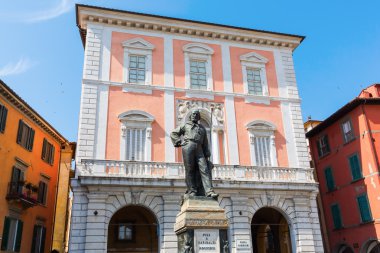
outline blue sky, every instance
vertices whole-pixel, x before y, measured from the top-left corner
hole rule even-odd
[[[70,141],[76,141],[77,133],[83,61],[83,49],[75,21],[74,3],[80,3],[188,19],[287,33],[306,35],[306,39],[296,50],[294,54],[297,81],[302,99],[302,107],[304,119],[310,115],[315,119],[324,119],[356,96],[364,88],[373,83],[380,82],[380,22],[378,15],[380,8],[380,1],[376,0],[359,2],[351,0],[320,1],[296,0],[285,1],[229,0],[95,0],[90,1],[58,0],[14,0],[3,2],[0,11],[0,77]]]

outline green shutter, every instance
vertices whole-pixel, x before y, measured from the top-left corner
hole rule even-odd
[[[7,113],[8,111],[6,107],[1,105],[0,106],[0,132],[4,132],[6,124]]]
[[[28,147],[26,148],[30,151],[32,151],[33,147],[34,141],[35,130],[31,128],[29,128],[29,134],[28,138],[29,136],[28,140],[29,140],[27,145]]]
[[[37,236],[38,226],[36,225],[34,225],[33,233],[32,242],[32,247],[31,252],[34,253],[37,251],[35,249],[36,245]]]
[[[47,142],[45,138],[44,137],[42,150],[41,159],[44,160],[46,159],[46,146]]]
[[[342,222],[341,218],[340,211],[338,204],[334,204],[336,205],[331,206],[332,215],[333,219],[334,227],[336,229],[342,228]]]
[[[1,250],[5,251],[6,250],[7,250],[8,245],[9,231],[10,227],[11,219],[7,217],[5,217],[3,230],[2,239]]]
[[[352,156],[349,159],[351,172],[353,180],[357,180],[361,178],[362,178],[362,176],[359,161],[358,157],[356,154]]]
[[[19,252],[20,251],[21,243],[23,228],[23,222],[20,220],[18,220],[17,225],[17,231],[15,245],[15,249],[13,249],[17,252]]]
[[[50,162],[51,166],[54,162],[55,148],[53,144],[52,144],[51,149],[51,153]]]
[[[325,138],[326,148],[326,152],[329,153],[330,152],[330,148],[328,138],[326,134],[324,137]]]
[[[24,124],[22,120],[19,120],[19,123],[17,137],[16,141],[19,145],[21,142],[22,138],[23,126]]]
[[[370,209],[367,197],[367,195],[361,195],[363,196],[359,196],[357,199],[360,211],[362,222],[368,222],[372,220],[371,213],[370,214]]]
[[[42,227],[41,238],[40,253],[44,253],[45,243],[46,232],[46,228],[44,227]]]
[[[326,168],[324,172],[325,172],[325,175],[327,187],[328,191],[331,191],[335,189],[335,184],[333,176],[331,167],[327,167],[329,168]]]

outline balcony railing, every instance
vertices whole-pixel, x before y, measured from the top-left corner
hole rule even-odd
[[[24,208],[28,208],[37,205],[38,201],[37,202],[38,189],[33,189],[33,186],[26,184],[25,183],[21,181],[22,182],[10,182],[8,186],[8,192],[6,198],[7,200],[12,201],[20,202]]]
[[[182,163],[152,162],[122,161],[112,160],[81,159],[81,164],[82,170],[81,176],[119,177],[132,178],[151,178],[174,179],[183,179],[185,176],[185,169]],[[228,165],[215,165],[212,171],[213,179],[216,180],[241,181],[279,182],[314,183],[313,170],[308,168],[294,168],[272,167],[246,166]]]

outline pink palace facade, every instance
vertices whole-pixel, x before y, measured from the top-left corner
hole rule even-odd
[[[85,50],[76,165],[76,177],[71,181],[74,197],[72,212],[70,242],[70,252],[177,252],[177,238],[173,229],[176,215],[180,209],[179,202],[185,190],[184,173],[180,151],[174,148],[170,140],[170,132],[186,120],[191,109],[200,109],[202,121],[208,132],[214,168],[213,173],[215,190],[220,194],[219,203],[225,210],[229,223],[230,252],[323,252],[316,200],[318,188],[310,169],[292,55],[293,51],[304,40],[301,36],[262,31],[81,5],[77,5],[77,22]]]

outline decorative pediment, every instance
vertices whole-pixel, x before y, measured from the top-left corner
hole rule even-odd
[[[208,102],[203,101],[185,100],[177,100],[176,105],[177,125],[185,122],[190,115],[191,111],[195,109],[199,110],[203,119],[215,127],[224,127],[224,104],[220,103]]]
[[[123,47],[139,49],[152,50],[154,49],[154,45],[141,38],[136,38],[132,39],[125,41],[122,43]]]
[[[150,122],[154,121],[154,117],[150,114],[146,112],[138,110],[130,110],[119,115],[118,117],[120,121],[133,121],[146,122]]]
[[[183,51],[189,53],[197,54],[201,54],[212,55],[214,52],[214,50],[210,47],[204,44],[196,43],[190,43],[183,46]]]
[[[255,53],[256,52],[252,52],[250,53],[245,54],[241,56],[240,55],[240,60],[242,61],[255,63],[259,63],[266,64],[268,61],[269,60],[259,54]]]
[[[247,129],[257,131],[275,131],[276,129],[275,125],[269,122],[260,120],[256,120],[247,124],[246,127]]]

